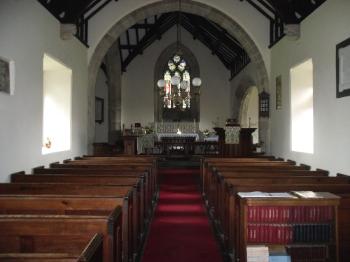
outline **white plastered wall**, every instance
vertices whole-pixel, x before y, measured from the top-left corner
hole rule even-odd
[[[272,146],[272,154],[311,165],[314,168],[330,169],[332,176],[338,172],[350,175],[350,119],[349,115],[350,109],[350,97],[336,99],[336,44],[350,37],[350,2],[346,0],[329,0],[302,22],[301,27],[301,38],[295,42],[285,38],[273,47],[271,53],[271,111],[272,124],[271,128]],[[292,152],[290,142],[290,69],[312,57],[314,68],[314,154],[308,154]],[[275,79],[278,75],[282,75],[282,110],[275,110]]]
[[[60,23],[36,0],[1,0],[0,5],[0,56],[15,61],[15,76],[16,84],[13,96],[0,92],[0,181],[6,181],[10,173],[23,170],[30,171],[32,167],[38,166],[84,154],[87,148],[87,52],[85,47],[76,39],[65,41],[60,39]],[[58,153],[49,154],[45,156],[41,155],[43,119],[43,60],[44,52],[72,69],[72,139],[71,150]]]
[[[127,68],[127,72],[122,75],[122,124],[123,122],[128,129],[132,123],[139,122],[144,125],[154,121],[154,70],[155,64],[159,56],[164,49],[176,41],[176,30],[173,28],[164,34],[161,40],[154,43],[144,51],[143,55],[137,56]],[[182,28],[182,43],[192,51],[199,63],[202,82],[200,102],[200,130],[208,129],[211,130],[213,126],[212,122],[219,116],[223,121],[230,117],[230,91],[229,72],[222,63],[216,56],[212,55],[210,50],[198,41],[193,40],[192,36]]]
[[[230,91],[231,103],[231,118],[234,118],[239,119],[241,99],[243,99],[245,94],[245,93],[249,87],[258,85],[257,84],[256,75],[256,68],[253,63],[249,63],[243,70],[232,79],[230,83],[231,87]]]
[[[269,21],[246,1],[218,0],[213,1],[211,0],[196,0],[192,1],[207,5],[220,11],[232,18],[235,21],[242,27],[256,44],[264,60],[266,68],[270,68],[270,50],[268,49],[269,41]],[[88,59],[90,59],[97,45],[112,26],[123,17],[136,10],[153,3],[159,2],[160,0],[120,0],[116,2],[114,1],[110,2],[107,7],[103,9],[89,21],[89,44]]]

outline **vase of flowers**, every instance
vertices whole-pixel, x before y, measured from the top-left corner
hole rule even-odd
[[[263,146],[264,142],[263,141],[259,141],[259,143],[257,143],[255,149],[256,153],[262,153],[263,151]]]

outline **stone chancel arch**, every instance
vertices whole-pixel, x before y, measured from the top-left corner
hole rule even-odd
[[[145,6],[129,14],[113,25],[111,29],[104,36],[98,44],[91,57],[89,65],[89,85],[88,118],[88,141],[90,150],[94,137],[94,114],[95,110],[94,103],[94,90],[99,67],[108,50],[123,32],[136,23],[141,20],[151,16],[167,12],[178,11],[178,2],[166,0]],[[251,38],[238,23],[224,13],[205,4],[187,0],[184,0],[181,7],[183,12],[199,15],[211,20],[219,25],[239,41],[248,54],[252,62],[256,68],[256,75],[257,85],[259,92],[269,90],[267,70],[262,56],[253,40]],[[267,133],[268,127],[268,121],[262,119],[263,124],[260,124],[261,130],[260,138],[266,143],[268,137]]]

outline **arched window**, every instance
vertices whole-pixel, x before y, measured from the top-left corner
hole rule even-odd
[[[155,121],[182,122],[200,120],[200,101],[199,88],[194,86],[192,82],[195,77],[200,77],[200,70],[198,61],[190,49],[180,43],[175,42],[163,50],[156,62],[154,72],[154,105]],[[164,80],[164,83],[158,84],[160,80]]]
[[[165,84],[163,92],[161,92],[162,97],[164,94],[163,101],[163,107],[166,109],[171,109],[178,108],[184,110],[191,108],[191,82],[190,69],[185,59],[176,53],[175,55],[170,58],[168,62],[167,67],[164,73],[164,78]]]

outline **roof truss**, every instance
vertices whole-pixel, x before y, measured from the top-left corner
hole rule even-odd
[[[263,15],[270,21],[270,47],[279,41],[284,35],[284,26],[287,24],[298,24],[315,10],[322,4],[327,0],[240,0],[241,2],[245,1],[248,3]]]
[[[211,50],[212,54],[217,56],[224,65],[231,73],[231,77],[237,74],[250,60],[244,49],[239,42],[218,25],[205,18],[192,14],[176,12],[169,13],[163,14],[160,16],[154,16],[151,23],[148,19],[136,24],[127,30],[119,39],[119,45],[122,68],[125,71],[134,58],[140,54],[150,45],[156,40],[161,39],[162,35],[178,23],[193,36],[193,38],[198,40]],[[137,36],[131,39],[130,35]]]

